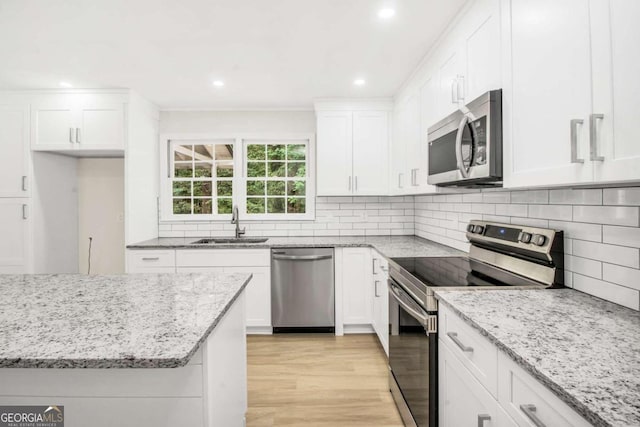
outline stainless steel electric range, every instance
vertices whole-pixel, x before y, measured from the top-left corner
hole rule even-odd
[[[433,427],[438,426],[437,401],[438,382],[437,375],[438,360],[437,337],[438,330],[437,319],[438,303],[434,295],[434,288],[462,289],[477,288],[492,289],[526,289],[563,287],[564,268],[563,233],[555,230],[474,220],[468,225],[466,235],[471,244],[468,257],[433,257],[395,258],[390,260],[389,297],[389,346],[390,388],[406,426]]]

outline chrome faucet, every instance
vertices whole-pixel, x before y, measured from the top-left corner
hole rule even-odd
[[[238,207],[239,206],[235,205],[232,210],[232,216],[231,223],[236,225],[235,232],[235,238],[237,239],[239,238],[246,233],[246,232],[245,228],[240,229],[239,222],[239,212]]]

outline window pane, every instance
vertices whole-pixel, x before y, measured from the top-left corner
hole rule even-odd
[[[232,181],[218,181],[217,184],[217,195],[220,196],[232,196]]]
[[[253,198],[249,197],[248,199],[247,197],[247,213],[257,214],[261,214],[265,212],[265,199],[263,198]]]
[[[247,167],[247,176],[250,177],[263,177],[266,175],[265,170],[265,163],[263,162],[248,162]]]
[[[196,145],[194,146],[195,156],[196,161],[204,161],[213,160],[213,145],[208,144],[206,145]]]
[[[194,199],[194,214],[211,214],[212,212],[212,200],[210,199]]]
[[[174,147],[174,161],[191,161],[193,158],[193,146],[189,145],[178,145]]]
[[[174,175],[176,177],[185,178],[189,178],[193,177],[193,167],[192,163],[177,163],[173,166],[175,166]]]
[[[247,146],[247,159],[250,160],[265,160],[266,156],[265,158],[266,145],[258,144],[252,144]]]
[[[287,176],[290,177],[305,177],[306,175],[306,164],[301,162],[299,163],[288,163],[288,167]]]
[[[306,207],[306,199],[304,198],[295,198],[291,197],[287,199],[287,213],[305,213]]]
[[[274,196],[284,196],[285,194],[285,182],[283,181],[268,181],[267,184],[267,195]]]
[[[191,214],[191,199],[174,199],[173,202],[173,213],[176,214]]]
[[[189,181],[174,181],[173,184],[173,196],[189,197],[192,195],[191,192],[191,182]]]
[[[215,159],[218,160],[232,160],[233,158],[233,145],[231,144],[217,144],[215,147]]]
[[[263,181],[257,181],[251,180],[253,181],[247,181],[246,189],[247,195],[252,196],[261,196],[265,195],[265,182]]]
[[[197,177],[211,177],[212,175],[212,164],[208,163],[195,163],[195,168],[194,172],[195,172],[194,176]]]
[[[269,173],[268,176],[271,177],[285,177],[285,168],[286,164],[283,162],[269,162],[268,165],[269,169]]]
[[[230,198],[221,198],[217,200],[218,210],[218,214],[228,214],[232,213],[232,199]]]
[[[288,145],[287,148],[287,159],[290,160],[305,160],[306,154],[306,146],[304,145]]]
[[[287,186],[287,195],[290,196],[304,196],[306,193],[306,182],[304,181],[288,181]]]
[[[217,162],[216,165],[216,176],[219,177],[233,177],[233,163],[227,162]]]
[[[286,146],[284,145],[268,145],[267,154],[268,160],[284,160],[285,158]]]
[[[267,201],[267,213],[285,213],[285,198],[268,198]]]
[[[196,196],[211,196],[212,194],[212,182],[210,181],[194,181],[193,184],[193,195]]]

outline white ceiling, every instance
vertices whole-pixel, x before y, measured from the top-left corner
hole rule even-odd
[[[466,0],[0,0],[0,89],[58,88],[59,81],[69,81],[76,87],[94,88],[115,87],[133,88],[162,108],[226,108],[230,109],[311,107],[313,99],[318,97],[393,96]],[[395,18],[385,21],[378,19],[377,10],[391,1],[397,12]],[[362,77],[368,83],[363,87],[354,87],[353,80]],[[225,88],[213,88],[212,80],[224,80]]]

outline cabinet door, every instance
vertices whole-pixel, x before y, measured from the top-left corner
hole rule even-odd
[[[0,273],[7,274],[20,274],[31,273],[32,258],[31,253],[31,222],[29,218],[30,212],[30,208],[29,199],[10,199],[0,199]]]
[[[270,271],[270,267],[227,267],[223,269],[225,273],[252,273],[253,277],[245,289],[246,299],[246,323],[248,328],[264,328],[264,330],[260,329],[260,332],[267,332],[271,325],[271,300]],[[253,332],[249,329],[248,332]]]
[[[640,38],[640,27],[637,22],[640,17],[640,3],[636,0],[606,0],[604,1],[592,1],[592,26],[594,105],[593,113],[603,115],[602,119],[593,118],[595,127],[594,143],[597,156],[601,156],[603,160],[594,162],[596,182],[639,180],[640,176],[638,168],[640,161],[640,129],[638,125],[638,101],[640,97],[640,53],[636,43]]]
[[[352,112],[319,112],[317,119],[317,188],[317,196],[351,195],[353,187],[353,179],[352,175],[353,165],[352,143],[353,131]]]
[[[388,181],[387,177],[388,163],[389,120],[387,112],[373,111],[375,112],[353,112],[353,182],[354,194],[363,195],[386,195],[388,190]]]
[[[462,25],[467,32],[463,36],[464,77],[459,86],[459,98],[465,102],[470,102],[489,90],[501,88],[500,45],[500,9],[499,0],[481,0],[475,2],[464,18]]]
[[[371,250],[368,248],[343,248],[343,267],[343,320],[344,324],[353,325],[368,325],[372,324],[372,310],[373,306],[372,295],[372,269]]]
[[[557,1],[553,0],[530,1],[524,0],[512,0],[510,4],[512,21],[508,40],[512,45],[503,52],[511,55],[511,77],[503,93],[503,111],[505,115],[505,185],[511,187],[580,183],[592,180],[593,172],[588,153],[588,118],[591,111],[591,61],[589,3],[582,0]],[[572,163],[571,148],[571,123],[573,119],[585,121],[582,125],[576,124],[578,157],[584,159],[584,163]]]
[[[28,142],[29,128],[29,113],[27,107],[0,106],[0,150],[3,160],[0,170],[0,197],[24,197],[29,195],[29,190],[30,166],[29,168],[30,151]]]
[[[407,194],[409,190],[406,172],[406,160],[407,156],[405,130],[406,115],[402,108],[402,105],[396,105],[393,114],[393,120],[391,144],[391,171],[389,179],[389,186],[391,194],[396,195],[403,194]]]
[[[387,356],[389,353],[388,339],[389,335],[389,315],[388,272],[388,262],[378,254],[374,254],[373,281],[373,323],[374,329]]]
[[[443,119],[449,114],[457,110],[459,105],[458,102],[458,94],[459,96],[458,86],[460,73],[459,56],[458,46],[452,41],[451,46],[449,50],[444,50],[445,54],[444,59],[440,64],[438,74],[438,116],[437,121]]]
[[[422,158],[423,153],[420,135],[421,131],[420,110],[420,93],[417,91],[407,98],[403,109],[405,117],[404,122],[405,129],[406,157],[406,171],[408,179],[409,193],[415,193],[419,192],[420,181],[422,177],[426,183],[426,175],[424,171],[427,165]]]
[[[83,104],[78,111],[78,121],[77,128],[80,128],[76,141],[80,149],[124,149],[125,119],[125,111],[123,103],[115,102],[110,102],[90,101]]]
[[[489,393],[456,358],[443,341],[439,341],[438,345],[439,357],[439,426],[444,427],[475,426],[491,427],[500,426],[515,426],[516,424],[503,413],[499,408],[497,403]]]
[[[37,150],[57,149],[64,150],[68,150],[75,149],[76,143],[77,115],[77,103],[74,97],[63,96],[53,98],[37,102],[32,106],[32,149]]]

